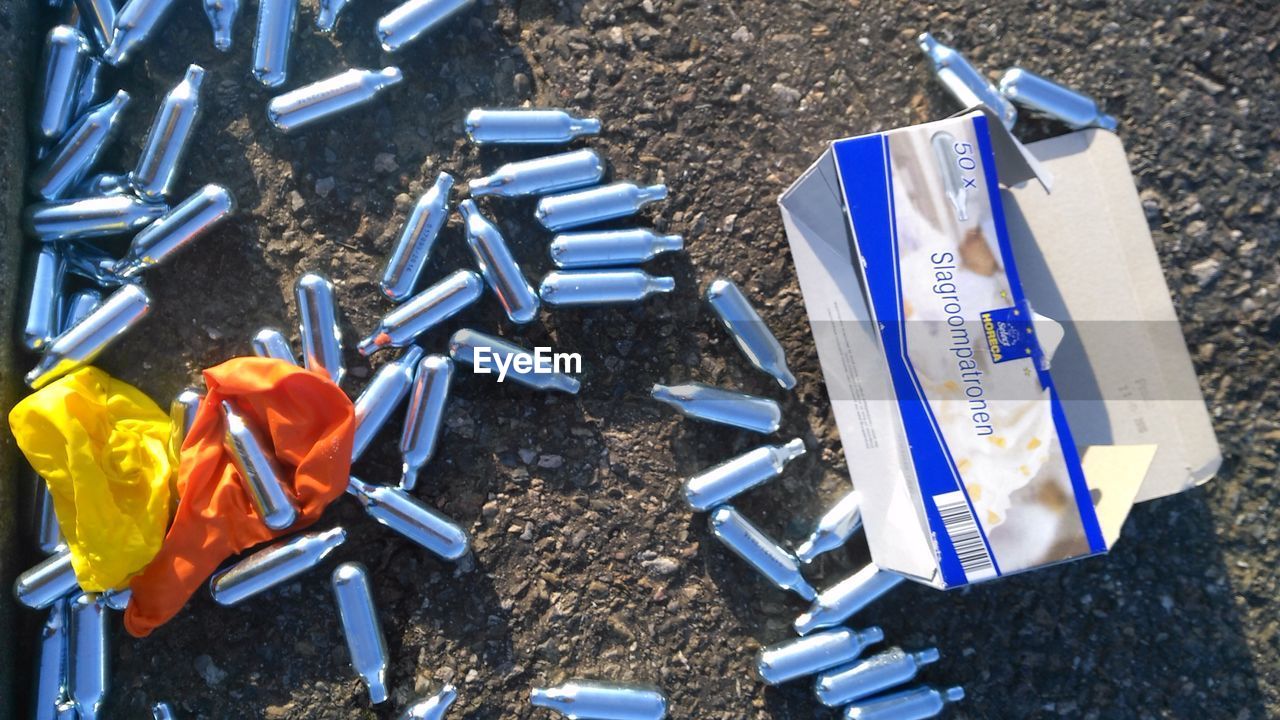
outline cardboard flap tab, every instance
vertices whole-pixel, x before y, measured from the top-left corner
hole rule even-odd
[[[1141,445],[1100,445],[1087,447],[1083,453],[1082,466],[1102,532],[1108,549],[1113,547],[1147,473],[1155,457],[1157,446],[1153,444]]]

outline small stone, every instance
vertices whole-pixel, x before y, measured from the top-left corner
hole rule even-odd
[[[291,190],[288,196],[289,203],[293,211],[297,212],[305,206],[305,200],[297,190]]]
[[[398,168],[398,164],[393,154],[389,153],[380,153],[374,157],[373,168],[376,172],[388,173],[395,172]]]
[[[802,97],[801,91],[781,83],[775,83],[770,86],[771,92],[780,100],[789,104],[798,104]]]
[[[531,81],[528,75],[524,73],[516,73],[512,79],[512,84],[513,90],[518,97],[527,97],[531,92]]]
[[[318,179],[315,185],[315,193],[322,198],[327,198],[336,188],[336,182],[332,176]]]
[[[537,456],[537,452],[530,449],[519,449],[518,454],[522,462],[527,465],[533,463]]]
[[[731,34],[731,38],[734,42],[741,43],[751,43],[754,39],[754,35],[750,32],[746,26],[740,26]]]
[[[213,687],[218,685],[227,677],[227,673],[216,666],[209,655],[200,655],[195,658],[195,668],[205,681],[208,686]]]
[[[679,561],[671,557],[663,556],[654,559],[642,562],[641,565],[647,568],[652,574],[662,576],[669,575],[675,572],[679,569]]]
[[[1215,279],[1220,270],[1221,263],[1217,259],[1211,258],[1206,258],[1191,265],[1190,270],[1192,274],[1196,279],[1199,286],[1203,288]]]
[[[554,469],[562,467],[564,463],[563,457],[558,455],[542,455],[538,460],[538,467],[549,469]]]

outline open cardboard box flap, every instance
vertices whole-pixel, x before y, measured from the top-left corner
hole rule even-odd
[[[1026,295],[1047,331],[1040,333],[1067,419],[1081,453],[1084,472],[1108,549],[1114,543],[1133,503],[1185,491],[1212,478],[1222,459],[1121,143],[1114,134],[1092,128],[1024,146],[994,121],[990,125],[1009,236]],[[937,585],[936,559],[927,525],[920,520],[913,473],[868,307],[832,152],[826,152],[778,199],[854,486],[864,495],[864,518],[873,559],[879,566]],[[874,483],[859,480],[877,473]]]

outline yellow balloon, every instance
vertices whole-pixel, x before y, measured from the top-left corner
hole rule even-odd
[[[169,443],[171,424],[167,413],[139,390],[91,366],[65,376],[21,400],[9,413],[10,429],[30,464],[47,482],[80,586],[88,592],[119,588],[149,563],[161,546],[169,521],[171,486],[179,464],[171,455]]]

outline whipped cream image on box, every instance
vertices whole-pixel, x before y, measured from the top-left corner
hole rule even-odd
[[[1006,233],[986,117],[978,113],[945,121],[835,142],[832,147],[870,315],[878,334],[918,492],[916,499],[934,538],[942,580],[947,587],[976,582],[1106,549],[1076,450],[1037,337],[1031,309],[1022,292]]]

